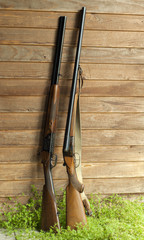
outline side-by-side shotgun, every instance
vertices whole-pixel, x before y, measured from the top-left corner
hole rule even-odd
[[[66,218],[67,226],[70,226],[71,229],[76,229],[76,224],[80,223],[84,225],[87,221],[83,204],[80,193],[82,193],[84,189],[84,185],[83,184],[79,182],[76,172],[75,167],[76,169],[75,163],[76,153],[74,152],[75,132],[75,124],[76,112],[77,96],[76,92],[77,88],[77,83],[79,64],[81,49],[82,41],[84,26],[85,19],[86,9],[87,8],[83,7],[80,13],[81,15],[81,19],[79,33],[75,62],[73,76],[72,84],[69,103],[67,118],[63,148],[64,165],[65,165],[67,170],[69,181],[68,185],[66,189]]]
[[[63,16],[59,18],[59,24],[57,38],[55,57],[54,62],[50,88],[48,100],[48,104],[46,120],[44,132],[44,137],[42,153],[42,160],[44,172],[45,183],[43,187],[42,205],[41,224],[41,229],[45,231],[49,230],[51,226],[52,227],[56,227],[60,229],[60,225],[59,220],[58,213],[55,196],[52,174],[51,170],[55,166],[57,161],[57,157],[54,153],[54,148],[56,128],[56,121],[58,113],[59,97],[59,85],[58,87],[61,58],[63,45],[65,28],[66,20],[66,18],[67,17]]]

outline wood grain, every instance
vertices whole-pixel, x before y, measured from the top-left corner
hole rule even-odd
[[[111,81],[105,80],[107,81],[89,80],[90,81],[85,80],[81,92],[81,96],[86,96],[90,97],[94,96],[111,97],[111,96],[115,97],[131,97],[135,96],[142,97],[144,96],[144,81]],[[49,92],[50,80],[34,80],[28,79],[30,80],[17,79],[19,80],[11,79],[0,79],[0,96],[38,96],[47,95]],[[65,99],[65,96],[69,96],[71,87],[72,81],[65,81],[63,80],[59,82],[60,88],[60,93]]]
[[[82,162],[85,163],[93,163],[100,162],[98,163],[107,162],[135,162],[144,161],[144,147],[139,145],[129,145],[125,146],[104,146],[86,147],[82,147]],[[3,163],[35,163],[41,163],[41,159],[40,152],[41,149],[35,146],[5,146],[0,148],[0,162]],[[58,158],[58,162],[62,164],[63,163],[62,148],[63,147],[56,147],[55,150],[56,155],[57,154]]]
[[[88,63],[88,64],[92,63],[105,64],[103,63],[126,64],[142,64],[144,61],[144,49],[140,48],[114,48],[108,47],[110,48],[90,47],[86,47],[82,49],[81,56],[81,63]],[[14,45],[1,45],[0,47],[1,57],[1,61],[32,62],[49,62],[47,63],[53,62],[55,50],[55,48],[51,46],[34,46]],[[64,47],[63,50],[62,58],[62,62],[71,63],[75,61],[75,55],[76,49],[73,47]]]
[[[38,1],[38,0],[33,1],[31,0],[27,1],[23,0],[20,1],[16,0],[1,0],[0,7],[0,8],[5,9],[12,9],[31,10],[52,11],[72,11],[78,11],[82,8],[83,4],[82,0],[77,1],[75,0],[71,2],[70,1],[66,2],[63,0],[59,1],[55,0],[52,2],[49,0]],[[85,1],[85,7],[87,8],[87,12],[105,13],[109,13],[134,14],[143,14],[144,10],[144,4],[143,2],[139,0],[136,2],[133,0],[129,0],[128,2],[123,0],[115,1],[117,0],[110,0],[108,5],[106,1],[102,0],[98,0],[92,1],[94,0],[88,0],[90,1]]]
[[[81,66],[83,70],[83,75],[84,79],[103,80],[143,80],[144,78],[144,66],[143,64],[139,65],[115,64],[81,64]],[[12,62],[0,62],[0,78],[4,79],[5,78],[19,79],[23,78],[30,79],[49,79],[51,78],[52,70],[52,64],[48,63],[40,63]],[[72,79],[73,69],[73,64],[70,64],[62,63],[61,68],[62,79]]]
[[[96,180],[90,179],[92,180],[86,179],[84,180],[85,188],[85,192],[90,194],[91,192],[95,193],[108,194],[115,194],[122,193],[120,194],[139,193],[144,193],[144,178],[125,178],[115,179],[111,178],[113,179],[94,179]]]
[[[34,185],[38,190],[42,191],[43,186],[44,184],[44,180],[42,179],[33,179],[29,180],[13,181],[0,181],[0,193],[1,197],[19,196],[25,195],[26,196],[30,196],[31,190],[31,186]],[[67,182],[66,180],[58,181],[60,180],[56,180],[54,181],[55,189],[57,189],[57,194],[61,194],[62,192],[59,188],[60,185],[61,187],[61,189],[65,189],[67,184]]]
[[[125,194],[144,193],[144,178],[118,178],[114,179],[86,179],[84,180],[85,190],[86,194],[96,193],[107,194]],[[38,190],[42,190],[43,184],[44,184],[43,180],[37,179],[32,179],[34,180],[16,181],[1,181],[0,184],[1,185],[0,189],[0,193],[1,197],[5,197],[22,196],[22,192],[26,196],[30,194],[31,190],[31,185],[35,185]],[[67,184],[67,180],[56,180],[55,179],[54,184],[57,194],[62,194],[62,193],[61,189],[65,189]]]
[[[113,113],[115,114],[109,113],[81,113],[81,117],[82,125],[83,130],[88,129],[112,129],[131,130],[144,130],[144,113]],[[0,116],[0,130],[27,130],[42,129],[44,128],[45,120],[45,113],[40,112],[38,113],[34,112],[34,113],[29,112],[29,113],[25,112],[27,113],[2,113]],[[66,124],[66,120],[67,114],[65,113],[59,113],[57,124],[57,128],[58,130],[63,129],[65,129]]]
[[[90,113],[99,112],[99,113],[106,112],[113,113],[111,112],[117,113],[136,112],[136,113],[140,112],[143,113],[144,111],[144,98],[142,97],[81,97],[81,112],[86,112]],[[46,107],[47,100],[46,97],[42,96],[3,96],[1,97],[0,98],[0,112],[41,112],[45,111]],[[60,97],[59,112],[67,112],[69,99],[66,95],[65,99],[62,95]]]
[[[144,44],[142,40],[144,37],[144,32],[134,32],[112,31],[107,31],[85,30],[84,33],[83,39],[82,46],[105,47],[116,47],[143,48]],[[50,45],[54,46],[56,41],[56,30],[54,29],[45,29],[13,28],[1,28],[0,33],[1,38],[0,39],[0,44],[6,44],[39,45],[44,45],[48,46]],[[64,44],[68,46],[75,46],[77,41],[78,34],[77,30],[70,30],[68,29],[65,34]]]
[[[139,177],[144,177],[144,173],[143,170],[144,166],[144,162],[115,162],[111,163],[109,162],[107,163],[88,163],[82,164],[82,168],[83,178],[86,179],[112,178]],[[24,179],[22,180],[35,179],[43,179],[43,176],[44,177],[42,164],[20,164],[16,163],[18,164],[0,164],[0,170],[1,180],[3,181],[10,180],[14,181],[15,180],[19,180]],[[67,175],[66,168],[61,164],[57,164],[57,166],[53,169],[52,174],[53,172],[53,179],[62,180],[67,180]]]
[[[58,26],[58,18],[63,15],[67,16],[67,20],[66,27],[70,29],[77,28],[79,27],[79,13],[63,12],[46,12],[40,11],[42,12],[32,11],[13,11],[1,10],[0,15],[0,26],[3,27],[18,27],[22,28],[26,27],[31,28],[47,28],[45,29],[53,28],[57,28]],[[86,16],[85,25],[85,29],[100,30],[111,30],[122,31],[120,30],[129,31],[144,31],[143,20],[143,16],[133,15],[105,14],[91,13],[87,13]]]
[[[104,162],[121,161],[119,162],[125,161],[123,162],[132,161],[136,161],[136,162],[144,160],[144,151],[143,146],[129,145],[131,146],[116,146],[112,145],[114,146],[104,146],[86,147],[82,147],[82,161],[85,162]]]
[[[84,130],[82,133],[82,141],[83,147],[86,146],[97,146],[101,145],[105,146],[110,145],[144,145],[144,130]],[[0,131],[0,146],[5,146],[7,145],[12,146],[35,145],[37,146],[41,144],[42,140],[42,132],[38,130],[10,130],[12,131],[9,130],[5,131]],[[63,146],[64,132],[62,131],[58,131],[57,133],[56,142],[56,146]]]

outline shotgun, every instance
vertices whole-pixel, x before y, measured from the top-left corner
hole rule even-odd
[[[76,92],[77,86],[77,82],[79,63],[81,48],[83,33],[86,10],[84,6],[81,11],[81,21],[79,33],[78,42],[75,60],[75,61],[72,84],[69,103],[65,133],[63,148],[64,167],[65,165],[67,170],[69,181],[68,185],[66,189],[66,223],[68,227],[69,225],[71,229],[76,229],[76,224],[81,223],[84,225],[87,222],[84,208],[80,193],[82,193],[84,189],[84,185],[80,182],[79,181],[75,170],[76,166],[75,165],[76,153],[74,153],[75,128],[76,107],[77,101],[77,96]]]
[[[50,88],[48,102],[48,106],[45,127],[44,132],[44,136],[42,154],[42,160],[44,173],[45,183],[43,187],[42,205],[41,222],[41,229],[45,231],[49,230],[51,226],[55,228],[53,229],[59,228],[60,230],[60,226],[58,214],[56,202],[53,182],[51,169],[56,165],[57,161],[57,157],[54,153],[55,134],[56,130],[56,121],[58,113],[59,97],[59,88],[58,84],[59,80],[59,75],[62,51],[63,45],[65,28],[66,18],[67,17],[63,16],[59,18],[59,25],[58,29],[57,42],[54,62]]]

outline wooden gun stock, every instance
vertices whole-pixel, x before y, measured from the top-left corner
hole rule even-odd
[[[51,88],[49,98],[48,111],[45,130],[43,147],[42,156],[42,160],[44,172],[45,180],[45,184],[43,187],[42,207],[41,222],[41,229],[45,231],[49,230],[51,228],[49,227],[54,227],[56,230],[56,227],[60,229],[60,225],[58,215],[55,196],[53,183],[51,170],[52,170],[53,165],[52,160],[53,162],[54,141],[54,137],[56,126],[56,120],[58,112],[59,98],[59,86],[54,84]]]
[[[77,177],[77,175],[75,169],[74,161],[73,157],[67,157],[66,155],[65,159],[65,163],[67,167],[67,168],[68,175],[70,182],[73,186],[78,192],[82,193],[84,189],[84,185],[80,182],[79,181]]]
[[[66,223],[68,227],[69,225],[71,229],[75,229],[76,231],[77,226],[75,225],[80,224],[84,225],[88,222],[87,221],[84,208],[80,194],[72,185],[70,182],[69,183],[66,189]]]
[[[59,228],[60,230],[60,225],[58,215],[56,203],[55,199],[55,195],[53,194],[52,189],[48,189],[46,185],[43,186],[43,191],[42,206],[42,210],[41,225],[41,229],[45,231],[49,230],[51,228],[49,227]]]

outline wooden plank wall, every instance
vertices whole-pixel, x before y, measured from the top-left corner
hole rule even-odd
[[[81,97],[82,139],[82,167],[86,194],[99,193],[103,195],[116,193],[123,194],[144,194],[144,188],[144,40],[144,2],[131,0],[127,1],[123,0],[115,1],[85,0],[87,11],[81,58],[81,65],[85,79]],[[61,188],[65,188],[67,180],[65,169],[62,165],[62,148],[64,132],[75,53],[79,16],[78,12],[84,4],[82,0],[75,1],[56,0],[52,1],[46,0],[41,1],[37,0],[22,1],[14,0],[0,0],[0,120],[0,199],[2,203],[9,196],[13,197],[25,195],[25,200],[30,192],[30,187],[32,183],[42,190],[43,181],[43,174],[39,151],[46,108],[47,94],[49,88],[55,45],[55,40],[59,16],[67,15],[67,27],[65,37],[61,69],[62,76],[60,82],[61,90],[60,107],[56,145],[56,152],[58,156],[58,163],[53,172],[55,187],[58,194]]]

